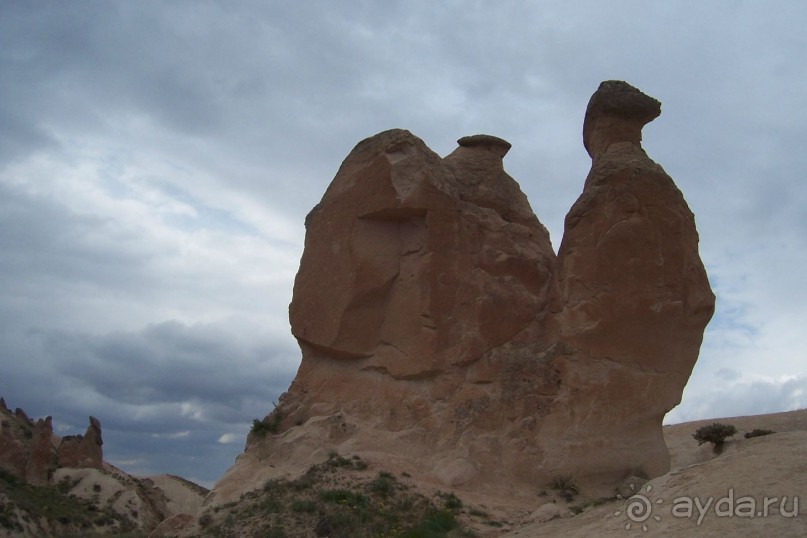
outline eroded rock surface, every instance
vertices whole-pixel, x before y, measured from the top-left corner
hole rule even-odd
[[[244,454],[214,489],[213,502],[225,502],[271,477],[298,474],[332,449],[378,459],[421,480],[461,490],[484,490],[494,495],[531,496],[553,476],[572,474],[591,488],[612,489],[637,471],[655,477],[669,470],[669,455],[662,439],[661,418],[679,402],[715,303],[700,257],[693,216],[672,180],[641,149],[641,127],[660,114],[660,103],[621,81],[603,82],[590,101],[584,125],[584,143],[593,161],[583,192],[567,216],[563,241],[556,258],[546,231],[501,163],[511,144],[486,134],[464,137],[453,153],[442,159],[406,130],[390,130],[360,142],[345,160],[323,198],[306,219],[306,242],[290,308],[291,326],[304,354],[297,376],[276,410],[265,420],[277,433],[251,434]]]
[[[343,365],[351,364],[349,371],[377,372],[394,380],[433,378],[447,374],[456,363],[472,363],[486,351],[504,343],[529,324],[548,300],[554,254],[546,231],[538,221],[515,181],[504,172],[501,160],[506,142],[490,137],[476,137],[477,142],[460,147],[443,161],[408,131],[391,130],[364,141],[348,157],[318,206],[307,217],[307,239],[290,309],[292,331],[309,357],[323,356],[322,361],[341,358]]]
[[[89,419],[90,423],[84,435],[68,436],[62,438],[58,451],[58,467],[69,467],[92,468],[101,469],[103,465],[103,456],[102,447],[103,443],[100,422],[97,418],[90,416]]]
[[[52,418],[48,417],[34,421],[27,416],[24,411],[18,408],[12,413],[6,406],[5,401],[0,397],[0,469],[19,479],[35,485],[46,485],[50,483],[53,472],[60,467],[92,468],[101,469],[103,465],[102,439],[100,422],[95,417],[89,417],[89,425],[86,434],[60,437],[53,433]]]

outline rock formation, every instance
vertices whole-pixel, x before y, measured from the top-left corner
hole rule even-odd
[[[53,434],[52,418],[39,419],[35,422],[26,415],[24,411],[18,408],[12,414],[6,406],[4,400],[0,399],[0,469],[19,479],[35,485],[46,485],[50,483],[53,472],[58,468],[65,467],[103,469],[103,461],[101,429],[100,422],[95,417],[89,417],[90,424],[85,435],[66,436],[62,438]]]
[[[84,435],[68,436],[62,438],[58,451],[58,467],[64,467],[95,468],[102,469],[103,457],[102,448],[103,442],[101,432],[100,421],[94,417],[90,416],[89,419],[90,423],[87,430]]]
[[[442,159],[406,130],[390,130],[360,142],[345,160],[322,199],[306,218],[306,241],[290,307],[291,327],[303,353],[298,374],[276,410],[264,420],[272,434],[251,433],[245,452],[213,491],[221,503],[273,476],[297,474],[332,449],[381,460],[423,481],[460,490],[484,489],[494,495],[532,495],[554,476],[571,473],[585,486],[610,491],[627,476],[641,471],[655,477],[669,470],[669,456],[662,437],[661,420],[677,404],[697,357],[704,329],[713,312],[714,298],[698,253],[698,238],[692,214],[672,180],[641,148],[641,127],[659,115],[660,103],[623,82],[604,82],[590,100],[584,123],[584,144],[593,162],[582,193],[566,218],[564,237],[557,256],[517,183],[504,171],[502,160],[511,144],[484,134],[461,138],[457,150]]]
[[[91,416],[86,434],[61,437],[54,435],[51,416],[33,421],[18,407],[13,413],[8,409],[4,400],[0,397],[0,513],[2,521],[0,536],[104,536],[124,534],[134,530],[149,532],[165,519],[180,513],[196,512],[209,491],[186,480],[168,475],[135,478],[103,461],[101,424],[99,420]],[[4,533],[11,528],[12,534]]]

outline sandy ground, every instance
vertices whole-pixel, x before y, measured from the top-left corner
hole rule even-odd
[[[181,478],[170,475],[157,475],[148,477],[153,482],[155,486],[163,491],[168,500],[168,508],[173,514],[182,513],[195,514],[201,506],[204,499],[203,489]]]
[[[590,508],[571,518],[565,506],[539,508],[539,500],[533,518],[559,513],[561,517],[542,523],[525,518],[522,524],[516,523],[504,532],[492,532],[488,536],[528,537],[551,536],[575,537],[608,536],[751,536],[807,537],[807,410],[756,416],[713,419],[664,427],[664,435],[672,456],[672,468],[670,472],[641,486],[634,497],[624,500],[613,500]],[[699,446],[691,436],[698,427],[715,422],[735,425],[739,431],[718,456],[709,445]],[[745,440],[743,434],[756,428],[775,430],[775,434]],[[585,501],[577,500],[570,505],[580,505]]]

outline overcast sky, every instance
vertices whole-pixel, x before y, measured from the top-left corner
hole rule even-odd
[[[58,434],[84,431],[90,413],[102,420],[107,460],[135,474],[170,472],[211,485],[241,452],[252,419],[264,416],[295,374],[301,355],[289,331],[287,310],[304,237],[303,217],[319,200],[343,159],[359,140],[391,127],[408,128],[442,156],[452,151],[461,136],[487,132],[514,144],[504,162],[559,247],[564,215],[581,191],[590,161],[581,143],[582,120],[588,99],[603,79],[624,79],[662,102],[662,115],[644,129],[644,149],[674,178],[697,217],[702,255],[719,302],[682,404],[667,417],[667,422],[788,410],[807,406],[805,272],[807,265],[807,86],[805,82],[807,2],[722,2],[310,1],[39,2],[0,0],[0,396],[34,416],[53,415]]]

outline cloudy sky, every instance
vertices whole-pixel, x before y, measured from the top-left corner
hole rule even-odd
[[[595,1],[544,2],[308,1],[37,2],[2,0],[0,4],[0,396],[34,416],[53,415],[58,433],[83,432],[90,414],[102,420],[107,460],[133,473],[172,472],[210,485],[241,451],[251,419],[264,416],[295,374],[300,354],[288,330],[287,309],[304,237],[303,217],[318,201],[345,156],[360,139],[392,127],[408,128],[442,156],[453,150],[460,136],[488,132],[513,143],[504,165],[522,187],[558,248],[565,213],[579,194],[590,163],[580,137],[587,100],[603,79],[623,79],[662,101],[662,116],[645,128],[645,150],[674,177],[696,215],[703,258],[719,303],[682,403],[667,418],[667,422],[788,410],[807,406],[805,270],[807,266],[807,116],[805,79],[807,4],[728,1],[697,2]]]

